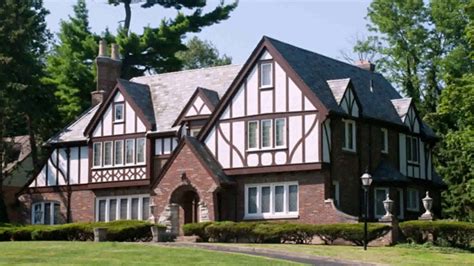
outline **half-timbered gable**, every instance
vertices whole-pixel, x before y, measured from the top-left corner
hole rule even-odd
[[[155,128],[155,123],[153,107],[148,86],[123,80],[118,80],[117,85],[111,92],[107,99],[101,106],[86,129],[86,135],[90,136],[91,141],[89,145],[91,157],[90,164],[90,182],[95,183],[125,181],[132,181],[149,179],[151,175],[151,162],[150,155],[147,151],[151,151],[151,140],[146,136],[146,132],[151,131]]]
[[[422,132],[423,125],[412,102],[412,98],[401,99],[393,100],[392,102],[399,115],[402,122],[408,130],[405,132],[399,132],[399,144],[400,172],[406,176],[431,180],[432,178],[432,169],[431,146]]]
[[[89,163],[87,141],[84,135],[84,130],[100,106],[95,106],[82,114],[76,121],[69,125],[55,136],[47,141],[47,145],[51,147],[51,151],[49,156],[40,171],[30,182],[28,186],[31,188],[42,187],[51,187],[64,185],[89,184]]]
[[[308,94],[308,89],[302,90],[303,85],[297,76],[291,70],[275,49],[270,46],[268,42],[263,41],[256,49],[253,56],[249,59],[244,69],[236,79],[227,93],[223,102],[215,115],[212,127],[205,135],[204,141],[207,147],[217,159],[224,169],[233,170],[248,168],[244,171],[252,171],[251,168],[320,163],[321,159],[320,143],[321,115],[315,103],[314,95]]]

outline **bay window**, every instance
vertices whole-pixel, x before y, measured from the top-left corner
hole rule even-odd
[[[120,166],[134,164],[145,164],[146,152],[145,146],[146,144],[146,138],[138,138],[136,139],[131,139],[110,141],[98,142],[93,143],[93,167],[107,167]]]
[[[111,166],[112,164],[112,142],[110,141],[106,141],[108,142],[104,142],[104,166]]]
[[[252,184],[245,185],[245,219],[290,218],[298,218],[298,182],[283,182],[281,183],[274,183]]]
[[[102,166],[102,143],[98,142],[100,143],[94,143],[93,146],[93,165],[94,167],[98,167]]]
[[[123,140],[117,140],[119,141],[115,141],[115,146],[114,155],[115,165],[123,165]]]
[[[133,164],[134,162],[134,148],[135,140],[133,139],[127,139],[125,142],[125,163],[128,164]]]
[[[144,163],[145,161],[145,138],[140,138],[136,140],[136,163]]]

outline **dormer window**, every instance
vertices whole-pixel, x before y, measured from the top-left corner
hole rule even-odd
[[[114,105],[114,122],[123,122],[124,120],[124,104],[122,103],[117,103],[115,104]]]
[[[272,88],[273,86],[273,64],[270,62],[260,63],[260,88]]]

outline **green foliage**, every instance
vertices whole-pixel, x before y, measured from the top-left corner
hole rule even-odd
[[[422,244],[430,241],[428,236],[431,235],[434,243],[436,245],[464,248],[469,248],[473,240],[474,242],[474,224],[466,222],[444,221],[409,221],[400,223],[400,227],[407,240],[418,244]]]
[[[19,226],[5,225],[0,228],[0,241],[25,241],[34,240],[38,241],[42,240],[85,241],[92,241],[94,237],[93,229],[99,227],[107,229],[107,241],[127,242],[148,241],[152,238],[150,226],[153,224],[143,221],[136,221],[124,220],[122,221],[115,221],[107,223],[103,222],[89,223],[75,223],[59,225],[39,225]]]
[[[196,69],[217,66],[228,65],[232,63],[232,59],[225,54],[221,57],[216,47],[212,43],[207,41],[203,41],[196,37],[194,37],[188,41],[186,45],[188,50],[177,52],[177,58],[182,61],[183,69]]]
[[[145,73],[163,73],[182,69],[182,61],[176,57],[177,52],[186,50],[188,48],[182,43],[182,39],[189,33],[198,33],[204,28],[220,22],[229,18],[230,14],[237,6],[237,2],[227,5],[222,2],[209,12],[205,13],[203,9],[206,5],[206,1],[182,1],[178,0],[170,1],[147,1],[141,6],[147,8],[156,5],[166,8],[173,8],[178,10],[176,17],[172,19],[167,19],[163,18],[159,26],[155,28],[149,26],[145,27],[142,34],[129,32],[131,17],[130,0],[110,0],[109,4],[124,6],[126,15],[123,26],[119,31],[116,40],[120,47],[120,51],[123,57],[122,72],[122,77],[127,79],[133,77],[142,75]],[[184,6],[187,10],[186,14],[180,11]]]
[[[58,110],[64,125],[72,121],[81,113],[90,106],[90,92],[95,89],[95,84],[94,79],[95,75],[94,60],[98,51],[98,44],[99,37],[92,33],[89,28],[88,13],[85,0],[78,0],[74,8],[74,16],[70,17],[68,21],[61,21],[60,31],[58,35],[59,42],[54,45],[51,53],[47,58],[47,62],[46,71],[49,76],[43,79],[44,83],[55,87],[55,95],[58,101]]]
[[[265,242],[289,243],[306,244],[311,243],[314,236],[320,237],[326,244],[330,244],[337,239],[341,239],[352,242],[357,245],[363,245],[363,224],[322,224],[324,225],[308,224],[280,223],[256,222],[236,222],[224,221],[222,222],[210,222],[194,224],[188,224],[183,227],[185,235],[197,235],[204,241],[211,240],[217,242],[238,242],[243,241],[260,243]],[[390,227],[382,224],[369,224],[368,229],[368,240],[372,241],[386,234]]]

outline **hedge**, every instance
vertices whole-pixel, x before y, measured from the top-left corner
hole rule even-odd
[[[407,241],[422,244],[431,241],[430,236],[431,236],[433,244],[441,246],[446,246],[462,248],[469,248],[474,239],[474,224],[469,222],[447,221],[440,220],[438,221],[409,221],[400,223],[400,228]]]
[[[149,241],[152,237],[150,226],[153,224],[143,221],[123,221],[117,221],[106,223],[102,222],[92,223],[75,223],[59,225],[36,225],[22,226],[6,227],[0,228],[0,241],[8,241],[51,240],[82,241],[92,241],[94,238],[93,228],[100,227],[107,228],[107,241],[126,241],[130,242],[143,241]]]
[[[310,243],[315,235],[319,237],[327,244],[331,244],[335,239],[341,239],[352,242],[357,245],[363,245],[363,224],[327,224],[323,225],[305,224],[280,223],[258,222],[232,222],[227,221],[223,222],[210,222],[184,225],[183,230],[186,235],[196,235],[200,237],[202,241],[206,241],[211,240],[215,242],[238,242],[244,240],[250,242],[258,242],[299,243],[297,244]],[[371,241],[386,234],[390,228],[388,225],[378,224],[369,224],[368,229],[368,240]]]

